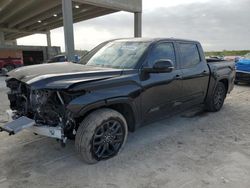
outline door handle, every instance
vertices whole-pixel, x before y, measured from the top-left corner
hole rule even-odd
[[[181,80],[182,78],[182,76],[181,75],[177,75],[175,76],[176,80]]]

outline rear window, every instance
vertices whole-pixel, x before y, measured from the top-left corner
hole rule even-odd
[[[201,60],[198,48],[196,44],[182,43],[180,44],[179,44],[181,60],[181,68],[188,68],[193,67],[200,63],[201,61]]]

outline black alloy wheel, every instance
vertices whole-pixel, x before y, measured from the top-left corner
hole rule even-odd
[[[92,149],[93,155],[98,161],[108,159],[112,157],[117,154],[121,147],[123,143],[125,135],[125,131],[124,128],[118,120],[110,120],[106,122],[105,122],[97,128],[94,134],[92,142]]]
[[[83,120],[78,127],[75,139],[75,146],[77,151],[85,162],[89,164],[94,164],[100,161],[109,159],[115,156],[121,152],[125,145],[128,133],[128,127],[127,122],[123,115],[117,111],[112,109],[106,108],[102,108],[92,112],[86,117]]]
[[[216,109],[220,109],[222,106],[224,102],[225,96],[225,89],[222,87],[218,87],[215,93],[214,98],[214,104]]]
[[[224,103],[224,101],[226,97],[226,88],[224,84],[225,83],[219,82],[216,87],[213,93],[207,102],[206,105],[207,110],[211,112],[215,112],[219,111],[222,107]]]

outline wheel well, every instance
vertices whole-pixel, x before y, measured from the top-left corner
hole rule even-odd
[[[101,106],[97,108],[92,109],[88,111],[82,116],[78,118],[75,119],[77,124],[79,125],[81,121],[91,113],[96,110],[102,108],[109,108],[117,111],[123,115],[127,122],[128,128],[129,131],[131,132],[135,131],[135,116],[132,109],[130,105],[125,103],[121,103],[117,104],[114,104],[106,106]]]
[[[135,119],[133,111],[130,105],[129,104],[121,103],[119,104],[114,104],[107,106],[107,107],[115,110],[122,114],[125,118],[127,122],[128,128],[129,131],[132,132],[135,130]]]
[[[228,80],[227,79],[223,79],[219,81],[219,82],[223,83],[226,89],[227,92],[228,90]]]

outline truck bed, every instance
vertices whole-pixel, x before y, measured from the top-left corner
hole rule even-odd
[[[232,90],[234,85],[235,73],[235,62],[229,61],[211,61],[207,60],[207,63],[210,70],[210,75],[209,88],[210,92],[212,89],[212,85],[217,85],[215,84],[218,79],[222,79],[227,78],[228,80],[228,92],[229,94]]]
[[[229,68],[230,70],[234,70],[235,68],[235,62],[229,61],[222,60],[224,61],[222,61],[218,60],[220,61],[207,60],[207,62],[210,68],[215,68],[215,66],[217,70],[223,69],[225,68]]]

